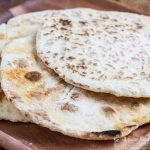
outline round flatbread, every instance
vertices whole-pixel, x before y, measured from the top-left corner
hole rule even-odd
[[[80,89],[66,83],[61,79],[51,70],[47,69],[37,57],[36,52],[36,40],[35,35],[32,35],[21,38],[10,40],[2,54],[2,87],[8,99],[12,101],[16,108],[20,110],[24,114],[30,115],[32,121],[35,123],[48,128],[53,131],[57,131],[67,135],[84,139],[99,140],[115,139],[121,137],[128,135],[132,131],[141,125],[150,121],[150,100],[142,98],[141,99],[129,98],[119,98],[109,94],[99,93],[90,92],[85,90]],[[9,32],[8,35],[9,38]]]
[[[56,15],[54,15],[45,20],[43,27],[38,31],[37,40],[37,54],[48,67],[52,69],[62,78],[67,82],[81,88],[97,92],[111,93],[117,96],[136,97],[150,97],[150,17],[146,16],[122,12],[100,11],[89,9],[80,9],[70,12],[63,11]]]

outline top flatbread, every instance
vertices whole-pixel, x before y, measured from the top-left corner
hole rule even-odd
[[[117,96],[136,97],[150,97],[150,17],[129,13],[105,11],[98,11],[90,9],[79,9],[76,11],[68,12],[64,11],[46,20],[43,26],[39,31],[37,37],[37,51],[38,55],[47,66],[52,69],[62,78],[67,82],[79,87],[97,92],[111,93]]]
[[[58,131],[64,134],[76,137],[85,139],[100,140],[113,139],[121,137],[127,135],[132,131],[141,125],[150,121],[150,100],[142,98],[138,99],[132,98],[125,98],[121,97],[119,98],[109,94],[91,92],[74,87],[62,81],[53,71],[48,69],[41,63],[37,57],[36,52],[36,43],[35,34],[29,36],[17,38],[13,38],[11,33],[11,38],[9,42],[5,48],[2,55],[2,85],[3,89],[6,94],[7,98],[12,101],[15,107],[25,114],[28,114],[31,118],[33,122],[41,125],[50,129],[54,131]],[[9,26],[10,27],[13,31],[13,27]],[[9,31],[8,33],[8,39],[9,37]]]

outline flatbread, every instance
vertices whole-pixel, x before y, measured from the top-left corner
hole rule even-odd
[[[30,120],[29,117],[28,117],[24,115],[18,110],[16,108],[12,103],[11,101],[8,101],[1,88],[1,84],[0,86],[0,120],[7,120],[15,122],[19,121],[24,122],[26,122]],[[6,24],[1,24],[0,27],[0,54],[6,43]]]
[[[43,27],[38,31],[37,40],[37,54],[48,67],[52,69],[62,78],[67,82],[75,86],[96,92],[104,92],[113,94],[117,96],[136,97],[150,97],[150,17],[146,16],[129,13],[105,11],[98,11],[90,9],[80,9],[70,12],[63,11],[56,15],[54,15],[45,20]]]
[[[29,35],[33,33],[33,34],[37,32],[37,30],[40,26],[45,18],[46,18],[54,11],[49,11],[49,10],[47,11],[37,12],[31,13],[20,15],[9,20],[7,24],[9,26],[7,27],[11,26],[10,27],[9,29],[8,27],[9,37],[10,39],[17,38]],[[13,26],[13,30],[12,28]]]
[[[1,24],[0,27],[0,54],[6,42],[5,38],[6,40],[6,25],[5,24]]]
[[[9,34],[9,39],[14,39],[32,34],[36,34],[34,33],[38,31],[37,30],[42,22],[43,18],[44,19],[52,13],[52,11],[41,11],[43,12],[28,13],[30,14],[21,15],[13,18],[8,21],[7,26],[8,27],[7,30]],[[26,115],[28,114],[23,114],[17,109],[16,108],[11,101],[8,101],[3,92],[0,86],[0,120],[7,120],[15,122],[31,122],[30,118]],[[0,27],[0,54],[2,50],[6,43],[6,24],[1,24]]]
[[[12,103],[11,101],[8,101],[1,88],[0,89],[0,120],[6,120],[14,122],[30,122],[30,118],[26,115],[22,114],[22,112],[21,112],[17,109],[16,108]]]
[[[48,128],[53,131],[57,131],[67,135],[75,137],[84,139],[99,140],[103,140],[114,139],[128,135],[132,131],[141,125],[150,121],[150,99],[146,99],[142,98],[141,99],[129,98],[119,98],[109,94],[99,93],[90,92],[85,90],[80,89],[66,83],[61,79],[51,70],[47,69],[37,57],[36,52],[36,38],[34,34],[28,36],[11,40],[10,40],[2,54],[2,87],[8,99],[12,101],[16,108],[20,110],[21,112],[30,116],[33,122],[42,126]],[[9,32],[8,35],[9,38]]]

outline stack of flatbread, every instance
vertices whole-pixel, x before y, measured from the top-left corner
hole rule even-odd
[[[11,120],[9,121],[31,122],[69,136],[85,139],[96,140],[107,140],[119,138],[127,135],[140,126],[146,123],[150,122],[150,17],[146,16],[123,12],[107,11],[101,11],[85,8],[75,8],[77,9],[59,10],[51,10],[26,14],[10,19],[7,24],[1,24],[0,29],[1,70],[1,84],[0,119]]]

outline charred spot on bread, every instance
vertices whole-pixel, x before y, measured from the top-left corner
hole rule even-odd
[[[98,136],[101,135],[112,136],[112,137],[116,136],[121,135],[121,131],[117,130],[106,130],[108,131],[96,132],[91,132],[94,134]]]
[[[41,79],[41,73],[40,73],[36,71],[33,71],[29,72],[25,74],[25,78],[31,81],[37,81]]]
[[[71,21],[70,20],[60,19],[59,22],[60,23],[64,26],[66,26],[71,25]]]

